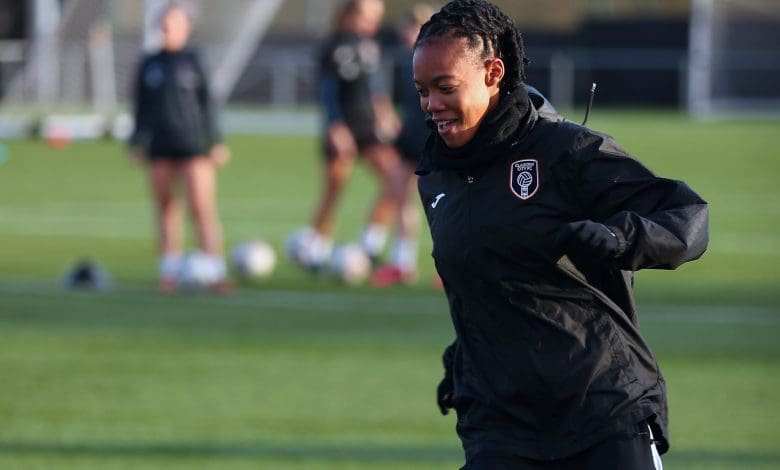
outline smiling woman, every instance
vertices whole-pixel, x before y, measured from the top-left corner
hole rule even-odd
[[[445,376],[438,388],[438,403],[443,414],[453,407],[458,413],[457,431],[465,449],[466,469],[621,469],[648,470],[661,468],[659,453],[668,451],[666,391],[658,364],[640,334],[632,291],[634,271],[645,268],[672,269],[703,254],[708,242],[708,205],[684,183],[657,177],[605,135],[567,121],[542,107],[542,100],[531,99],[524,83],[524,45],[516,24],[496,6],[482,0],[456,0],[447,4],[422,27],[414,52],[414,78],[422,108],[430,115],[437,132],[429,139],[418,170],[420,192],[433,239],[433,256],[449,301],[456,339],[444,354]]]
[[[487,23],[479,27],[485,29],[485,36],[465,34],[446,20],[439,23],[429,23],[421,32],[416,45],[414,57],[415,83],[421,98],[421,107],[430,114],[443,140],[452,148],[460,147],[473,138],[486,114],[498,105],[501,90],[508,93],[521,87],[526,59],[523,54],[522,38],[517,29],[502,28],[501,24]],[[504,15],[504,21],[513,21]]]
[[[487,112],[492,110],[499,101],[499,84],[504,75],[504,63],[498,59],[488,59],[483,62],[471,52],[466,38],[451,40],[437,38],[429,41],[424,48],[419,48],[414,57],[414,62],[419,73],[415,75],[415,80],[421,99],[421,107],[429,113],[438,130],[439,134],[448,146],[455,148],[463,146],[474,137]],[[474,60],[461,60],[465,56]]]

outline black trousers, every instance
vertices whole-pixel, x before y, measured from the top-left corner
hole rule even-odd
[[[516,457],[508,457],[478,453],[472,456],[461,470],[661,470],[660,461],[648,435],[615,437],[602,442],[578,454],[564,459],[552,461],[541,461]]]

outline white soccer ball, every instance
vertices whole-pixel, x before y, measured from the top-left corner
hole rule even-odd
[[[343,282],[350,285],[355,285],[364,281],[370,273],[371,269],[371,261],[363,249],[358,244],[352,243],[336,246],[332,253],[329,266],[332,273]]]
[[[305,227],[307,228],[300,228],[289,235],[285,241],[285,253],[288,259],[300,265],[306,265],[307,249],[311,242],[314,236],[314,232],[311,228]]]
[[[196,251],[196,252],[187,253],[184,257],[179,268],[178,281],[181,286],[187,289],[199,289],[207,286],[217,280],[217,276],[214,267],[213,263],[208,255],[204,253]]]
[[[271,275],[276,265],[276,254],[272,246],[268,243],[262,240],[250,240],[238,244],[232,249],[231,256],[231,263],[237,275],[242,278],[247,279],[264,279]]]
[[[288,237],[285,243],[285,251],[288,258],[296,264],[305,268],[316,271],[327,264],[332,252],[332,245],[330,240],[321,236],[312,228],[306,227],[295,231]]]

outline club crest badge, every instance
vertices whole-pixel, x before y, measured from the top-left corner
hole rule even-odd
[[[516,161],[511,164],[510,179],[510,189],[517,197],[523,200],[529,199],[535,195],[539,188],[539,180],[538,161],[534,159],[525,159]]]

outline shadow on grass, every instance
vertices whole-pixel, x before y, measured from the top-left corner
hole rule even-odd
[[[462,452],[456,445],[398,446],[369,443],[344,445],[334,444],[283,444],[263,443],[242,445],[181,443],[177,444],[88,443],[0,442],[0,454],[24,454],[109,457],[224,457],[241,458],[252,457],[278,459],[340,460],[374,462],[459,461],[462,457]]]

